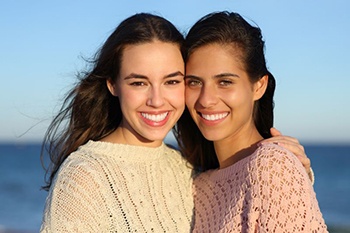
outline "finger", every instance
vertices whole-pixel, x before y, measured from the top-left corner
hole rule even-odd
[[[270,132],[273,137],[274,136],[281,136],[282,134],[280,131],[273,127],[270,129]]]
[[[305,157],[307,157],[305,153],[305,150],[303,146],[294,138],[283,136],[277,136],[279,137],[269,138],[271,139],[266,139],[260,142],[259,145],[263,145],[268,143],[272,143],[277,144],[292,152],[294,154],[298,156]]]
[[[278,135],[272,135],[272,137],[264,140],[264,141],[269,142],[274,142],[281,141],[279,142],[286,141],[290,141],[297,144],[300,144],[297,138],[291,137],[292,136]],[[278,132],[273,132],[275,133],[280,132],[276,130]]]
[[[296,138],[285,136],[276,136],[266,139],[262,140],[261,143],[261,144],[268,143],[277,143],[294,144],[300,144],[298,140]]]
[[[302,145],[295,143],[291,143],[290,141],[284,142],[279,142],[281,141],[277,142],[277,144],[281,146],[290,151],[297,156],[303,157],[307,157],[305,153],[304,147]]]
[[[302,164],[308,174],[309,173],[312,171],[310,171],[311,165],[311,160],[309,158],[305,157],[303,157],[297,156],[297,157]]]

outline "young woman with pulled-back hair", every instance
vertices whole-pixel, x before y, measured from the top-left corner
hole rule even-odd
[[[186,38],[185,47],[186,77],[186,110],[178,122],[176,133],[180,147],[184,155],[196,169],[202,172],[194,180],[195,225],[193,232],[327,232],[326,226],[319,208],[315,193],[307,173],[296,157],[288,150],[272,140],[270,130],[273,125],[273,97],[275,89],[275,77],[267,70],[264,52],[264,42],[259,28],[252,26],[237,13],[225,12],[216,12],[203,17],[191,28]]]

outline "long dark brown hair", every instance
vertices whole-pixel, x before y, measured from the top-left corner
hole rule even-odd
[[[275,80],[273,75],[267,70],[264,52],[264,43],[260,28],[251,25],[242,17],[238,13],[225,12],[215,12],[207,15],[202,18],[189,30],[184,43],[185,61],[187,61],[189,57],[195,50],[206,45],[216,43],[231,46],[238,49],[242,52],[241,61],[250,79],[251,83],[254,83],[264,76],[268,74],[268,85],[264,95],[259,100],[255,102],[253,116],[255,125],[262,137],[267,138],[271,137],[270,129],[273,125],[273,110],[274,106],[273,97],[275,89]],[[175,127],[174,133],[183,154],[195,169],[202,171],[219,167],[219,163],[214,148],[213,142],[205,139],[193,120],[187,108]]]
[[[132,16],[121,22],[93,58],[91,62],[91,69],[78,75],[78,83],[67,95],[58,114],[53,120],[49,126],[44,138],[42,145],[41,154],[42,162],[47,153],[50,158],[50,163],[46,170],[46,185],[42,187],[47,191],[52,183],[53,179],[59,168],[65,159],[80,146],[91,140],[98,140],[106,136],[115,130],[121,122],[122,114],[118,98],[110,94],[106,85],[106,80],[110,79],[115,80],[119,74],[123,50],[127,45],[145,43],[155,40],[178,44],[180,49],[182,47],[184,39],[182,34],[176,29],[174,25],[162,17],[146,13],[140,13]]]

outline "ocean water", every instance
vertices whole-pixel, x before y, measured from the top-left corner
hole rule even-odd
[[[22,232],[20,233],[38,232],[40,226],[43,209],[47,192],[42,190],[41,187],[44,183],[44,171],[41,165],[40,158],[40,145],[36,144],[0,144],[0,233],[11,232]],[[306,145],[305,147],[308,157],[311,159],[316,181],[314,186],[322,213],[329,228],[330,232],[350,232],[350,145],[346,146],[328,145]]]

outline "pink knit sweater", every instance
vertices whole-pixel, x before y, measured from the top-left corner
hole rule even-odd
[[[327,228],[321,214],[313,187],[304,169],[298,159],[288,151],[277,145],[269,144],[259,147],[253,154],[224,169],[208,171],[199,175],[194,181],[195,215],[195,221],[194,232],[300,232],[327,232]]]

